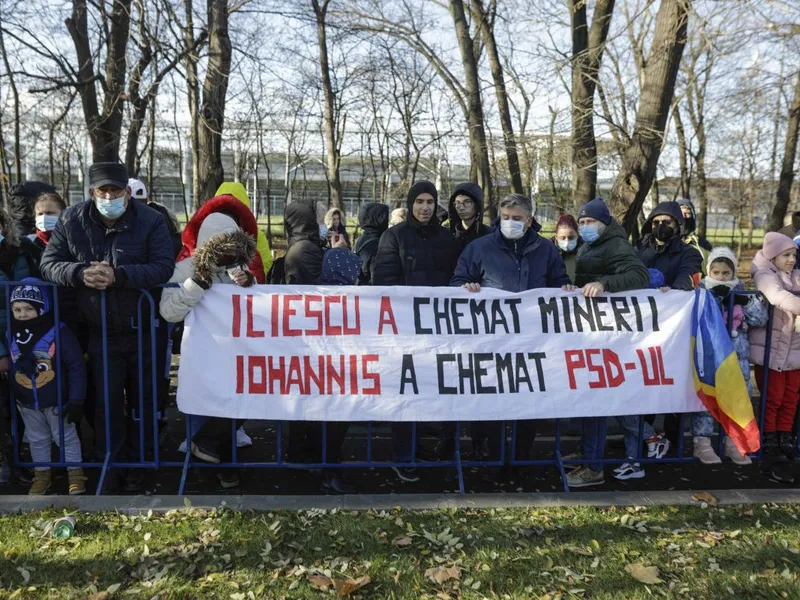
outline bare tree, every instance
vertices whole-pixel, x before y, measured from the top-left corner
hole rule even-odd
[[[784,151],[775,204],[772,211],[768,228],[771,232],[781,228],[790,202],[790,197],[794,176],[794,166],[800,130],[800,72],[796,76],[793,100],[789,112],[789,117],[784,145]]]
[[[634,237],[638,237],[638,216],[653,181],[662,147],[664,133],[674,93],[675,84],[686,39],[687,24],[692,0],[662,0],[656,19],[655,30],[649,58],[644,70],[644,78],[639,106],[631,142],[625,153],[619,173],[612,189],[609,204],[613,214]]]
[[[577,207],[587,202],[597,195],[597,147],[595,137],[593,119],[594,115],[593,100],[600,66],[613,13],[615,0],[598,0],[593,14],[591,30],[588,26],[587,15],[587,2],[583,0],[568,0],[571,17],[572,45],[572,89],[571,94],[572,108],[573,180],[573,200]]]

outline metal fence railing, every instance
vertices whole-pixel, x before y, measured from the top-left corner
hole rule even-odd
[[[191,450],[192,440],[203,427],[194,417],[183,415],[187,445],[183,460],[165,460],[160,448],[159,433],[166,399],[160,381],[169,371],[169,355],[166,332],[167,324],[157,316],[157,290],[141,292],[131,330],[136,338],[135,363],[138,367],[135,373],[128,373],[125,382],[127,411],[120,411],[120,382],[115,380],[112,394],[109,372],[119,366],[113,362],[118,354],[116,333],[110,331],[109,318],[114,315],[105,291],[99,294],[100,327],[89,331],[88,351],[91,371],[99,365],[102,373],[93,372],[93,380],[102,382],[94,396],[94,430],[102,429],[101,439],[94,439],[99,451],[93,459],[72,462],[66,461],[64,445],[64,384],[62,376],[56,378],[59,421],[59,455],[56,461],[34,462],[23,457],[23,439],[12,384],[4,383],[9,392],[11,457],[16,467],[78,467],[100,470],[96,494],[103,493],[105,480],[112,469],[180,469],[180,477],[176,479],[178,494],[185,493],[188,473],[194,468],[303,469],[360,469],[380,467],[447,468],[456,470],[460,492],[465,493],[464,469],[468,467],[489,467],[541,465],[558,468],[565,491],[569,490],[566,471],[570,466],[585,463],[587,459],[566,457],[562,452],[564,421],[555,419],[554,445],[543,457],[534,459],[521,451],[522,446],[531,444],[533,433],[529,422],[493,422],[489,439],[490,455],[484,459],[466,459],[462,454],[462,422],[438,423],[439,439],[451,442],[446,455],[435,461],[420,458],[418,444],[424,424],[410,423],[410,460],[376,460],[374,448],[377,424],[365,422],[366,434],[360,448],[363,460],[342,461],[339,456],[343,424],[321,423],[317,433],[320,437],[319,456],[311,460],[299,460],[285,451],[287,423],[275,423],[273,451],[261,461],[240,461],[235,432],[240,423],[230,419],[230,452],[216,464],[195,459]],[[651,458],[641,455],[644,423],[639,417],[639,456],[634,459],[642,464],[691,462],[697,459],[684,453],[685,419],[680,416],[677,448],[671,457]],[[52,289],[55,322],[60,322],[62,297],[73,292],[42,283]],[[11,331],[10,292],[20,282],[6,282],[4,295],[7,331]],[[769,306],[769,322],[767,326],[765,364],[769,363],[773,309]],[[757,292],[735,292],[729,295],[728,328],[733,326],[733,304],[735,296],[752,295]],[[60,328],[56,328],[54,361],[61,366]],[[760,429],[764,421],[766,403],[755,397]],[[603,466],[629,462],[629,458],[610,458],[603,456]],[[767,390],[769,370],[765,368],[759,390]],[[724,434],[720,428],[716,447],[721,456]],[[118,423],[121,413],[124,419],[124,427]],[[115,439],[115,432],[122,432],[121,439]],[[751,458],[761,459],[762,450]]]

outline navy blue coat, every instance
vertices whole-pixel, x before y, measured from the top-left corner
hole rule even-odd
[[[168,281],[174,270],[174,249],[165,220],[159,212],[131,200],[124,214],[108,229],[103,222],[93,202],[89,200],[69,208],[63,213],[43,254],[40,267],[43,278],[60,286],[77,288],[77,299],[82,312],[91,329],[96,332],[100,331],[102,320],[100,291],[85,287],[82,274],[92,261],[106,261],[115,268],[115,282],[107,291],[106,311],[108,331],[111,335],[135,334],[138,317],[139,290],[153,288]],[[147,325],[149,303],[145,300],[143,304],[143,317]],[[160,295],[156,293],[156,311]]]
[[[479,283],[482,287],[495,288],[510,292],[517,292],[541,288],[556,288],[570,283],[562,257],[554,244],[538,235],[539,225],[535,224],[520,241],[508,242],[503,236],[498,226],[491,233],[473,241],[465,248],[459,259],[451,285],[458,286],[468,283]]]

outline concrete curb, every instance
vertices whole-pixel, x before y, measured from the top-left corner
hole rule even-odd
[[[192,496],[49,496],[41,497],[19,496],[0,496],[0,514],[20,513],[51,508],[59,508],[88,512],[117,511],[129,514],[149,511],[160,512],[185,508],[185,498],[196,508],[208,509],[223,506],[236,510],[256,510],[261,511],[326,509],[357,510],[402,508],[408,510],[423,510],[449,508],[471,508],[476,509],[577,506],[593,506],[597,507],[626,506],[699,505],[692,497],[698,491],[654,491],[650,492],[595,492],[488,494],[472,495],[440,494],[313,496],[269,495],[259,496],[212,495]],[[781,489],[777,490],[716,490],[711,492],[720,505],[800,503],[800,489]]]

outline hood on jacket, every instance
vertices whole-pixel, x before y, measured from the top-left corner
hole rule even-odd
[[[220,185],[215,194],[215,196],[220,196],[227,195],[235,197],[249,209],[251,208],[250,200],[245,187],[241,182],[225,182]]]
[[[23,301],[28,303],[38,310],[40,315],[47,314],[53,310],[53,306],[51,286],[47,285],[40,279],[33,277],[29,277],[21,279],[21,284],[12,288],[10,296],[9,303],[11,306],[16,301]]]
[[[303,240],[314,241],[322,245],[322,241],[320,237],[320,228],[317,219],[316,208],[304,202],[294,202],[287,205],[284,214],[284,226],[288,242],[290,246],[296,242]]]
[[[678,202],[669,201],[659,203],[653,211],[651,212],[643,226],[641,231],[642,237],[647,236],[652,234],[652,222],[655,217],[665,215],[672,217],[676,220],[679,228],[677,232],[679,235],[684,224],[684,219]]]
[[[232,218],[222,213],[213,213],[206,218],[201,225],[197,238],[197,250],[201,249],[211,238],[218,234],[227,233],[239,230],[238,226]]]
[[[692,201],[686,198],[681,198],[676,201],[681,206],[688,206],[690,210],[691,216],[689,219],[684,218],[685,222],[681,229],[683,237],[688,236],[694,232],[696,228],[696,215],[697,217],[696,209]]]
[[[197,248],[193,256],[195,272],[198,277],[205,280],[211,280],[215,271],[233,265],[250,265],[256,254],[256,239],[236,227],[232,229],[224,229],[215,233]]]
[[[455,198],[460,195],[465,195],[470,197],[475,202],[477,211],[473,226],[483,222],[484,202],[484,197],[482,189],[476,184],[469,182],[465,182],[457,185],[449,199],[448,210],[451,231],[455,231],[458,225],[462,222],[454,206]]]
[[[370,202],[361,206],[359,213],[359,225],[364,232],[376,233],[379,234],[384,232],[388,228],[389,220],[389,207],[385,204],[374,202]]]
[[[56,193],[56,188],[47,183],[38,181],[24,181],[12,186],[9,193],[8,210],[14,221],[19,232],[24,235],[35,232],[35,218],[33,212],[34,204],[37,197],[43,193]]]
[[[201,226],[208,216],[215,213],[221,213],[230,217],[246,233],[256,239],[259,231],[254,215],[240,200],[231,195],[221,195],[213,198],[204,203],[187,224],[182,235],[183,247],[178,257],[179,261],[191,256],[198,246],[198,237]]]
[[[333,219],[334,215],[338,213],[341,225],[344,226],[346,225],[346,220],[344,212],[340,209],[335,207],[328,210],[325,214],[323,220],[324,223],[328,228],[330,230],[333,224]]]

